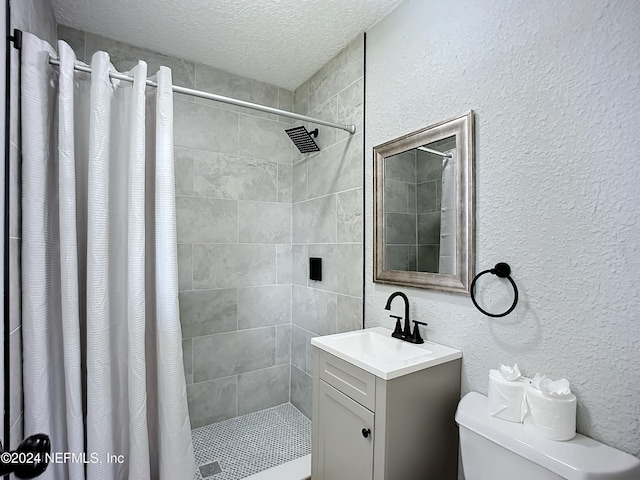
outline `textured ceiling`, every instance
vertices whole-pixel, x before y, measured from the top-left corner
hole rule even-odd
[[[369,28],[399,4],[403,0],[107,0],[51,0],[58,23],[119,40],[132,45],[218,67],[233,73],[271,83],[289,89],[295,89],[359,34]]]

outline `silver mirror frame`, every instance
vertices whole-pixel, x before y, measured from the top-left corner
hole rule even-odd
[[[377,146],[373,148],[374,160],[374,199],[375,203],[374,222],[374,282],[429,289],[468,295],[475,272],[475,144],[474,112],[471,110],[464,115],[432,125]],[[384,270],[385,261],[384,192],[385,175],[384,158],[455,135],[456,140],[457,165],[456,204],[456,252],[457,256],[456,275],[447,275],[434,273]]]

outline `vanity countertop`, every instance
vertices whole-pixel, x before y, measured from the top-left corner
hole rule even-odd
[[[428,341],[418,345],[391,337],[392,330],[382,327],[373,327],[366,329],[312,338],[311,342],[314,346],[323,350],[385,380],[388,380],[457,359],[462,357],[462,351]]]

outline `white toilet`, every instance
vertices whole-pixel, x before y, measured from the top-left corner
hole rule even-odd
[[[544,439],[520,423],[513,423],[489,416],[487,406],[487,397],[475,392],[470,392],[460,401],[455,418],[460,430],[460,444],[465,480],[553,480],[557,479],[578,480],[640,480],[640,462],[637,458],[579,434],[572,441],[558,442]]]

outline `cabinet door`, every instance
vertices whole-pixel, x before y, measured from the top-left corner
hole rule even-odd
[[[374,414],[370,411],[323,381],[319,381],[319,399],[318,422],[319,438],[317,463],[319,478],[313,480],[371,480],[373,472],[373,436]],[[363,429],[370,430],[366,438],[363,434]]]

